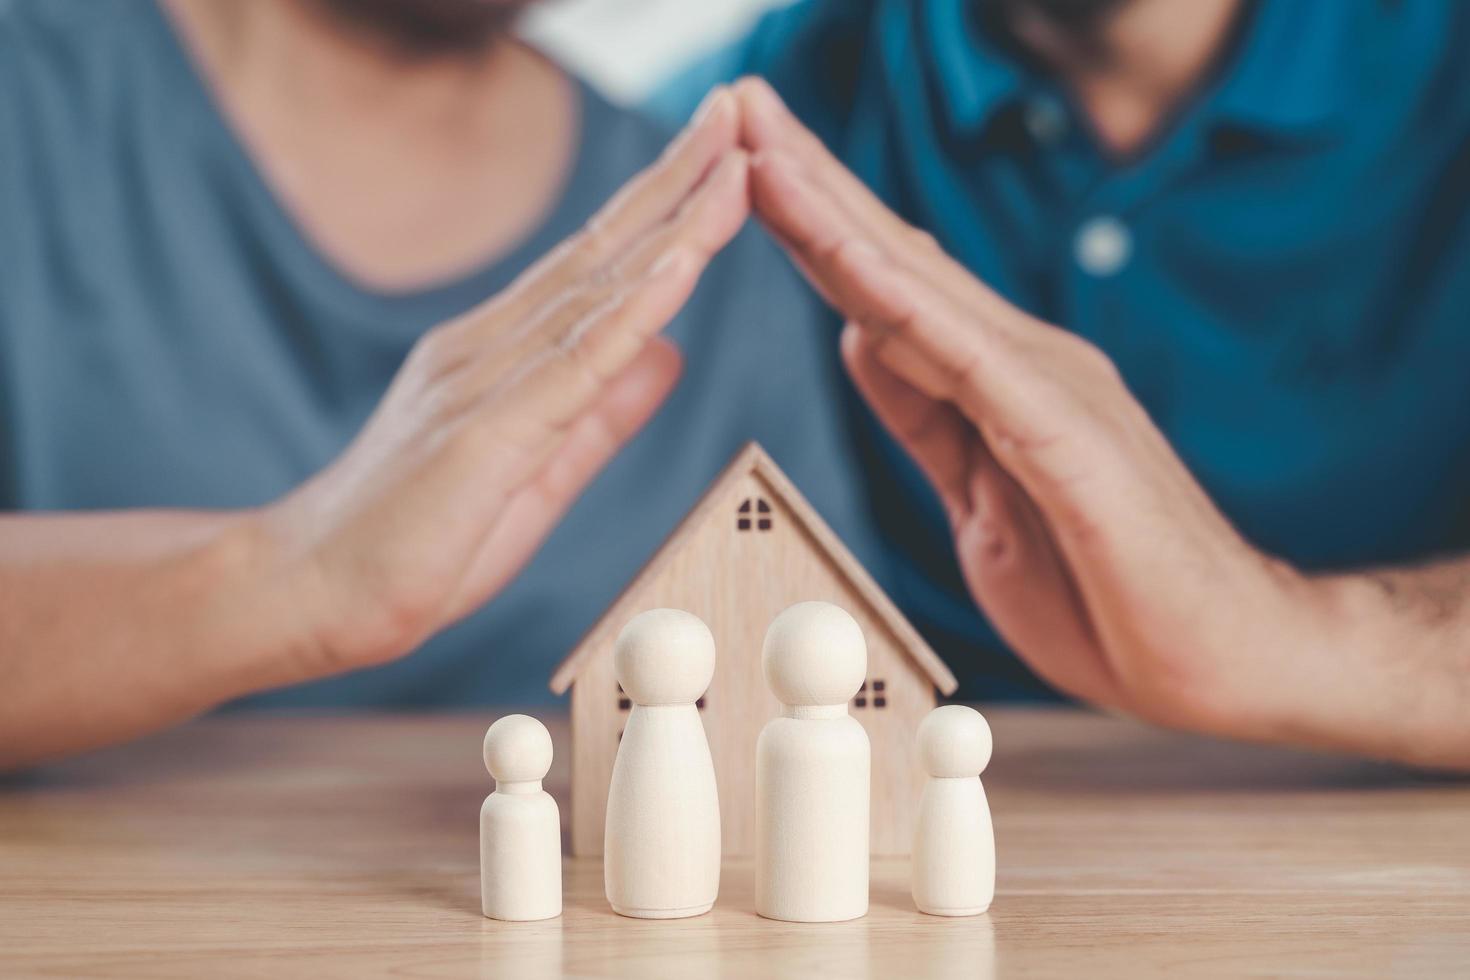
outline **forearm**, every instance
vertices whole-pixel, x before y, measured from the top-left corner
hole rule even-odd
[[[1323,598],[1323,629],[1330,640],[1319,652],[1318,703],[1325,709],[1319,723],[1335,723],[1344,748],[1423,765],[1470,770],[1470,556],[1421,566],[1325,576],[1313,580]],[[1340,718],[1329,719],[1335,705]]]
[[[74,515],[12,515],[0,517],[0,768],[8,768],[136,736],[189,717],[232,697],[290,680],[313,642],[302,594],[294,594],[275,547],[249,512],[138,512]]]

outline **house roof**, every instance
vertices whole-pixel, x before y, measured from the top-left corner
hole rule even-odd
[[[952,694],[958,685],[955,677],[837,536],[769,455],[756,442],[750,442],[737,454],[641,570],[552,674],[549,688],[558,695],[564,693],[577,678],[604,633],[631,616],[630,606],[641,583],[668,562],[680,544],[718,508],[735,482],[753,472],[767,484],[773,494],[785,504],[819,548],[832,561],[843,578],[894,635],[901,649],[944,695]]]

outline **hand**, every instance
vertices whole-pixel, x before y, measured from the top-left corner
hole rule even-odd
[[[1014,649],[1045,679],[1067,693],[1167,724],[1232,735],[1349,744],[1355,725],[1371,725],[1373,689],[1327,697],[1335,630],[1330,604],[1311,581],[1251,548],[1221,515],[1128,390],[1108,358],[1085,340],[1021,312],[987,288],[925,235],[896,217],[807,132],[763,82],[739,82],[743,142],[752,153],[751,190],[754,208],[819,290],[848,319],[841,350],[853,379],[875,413],[922,467],[948,512],[961,568],[971,593]]]
[[[737,117],[731,92],[714,92],[699,116],[658,161],[624,188],[583,230],[482,306],[427,333],[416,346],[368,424],[339,460],[261,515],[260,526],[282,552],[283,576],[310,611],[312,642],[305,644],[305,662],[288,666],[278,684],[373,663],[406,653],[430,634],[481,605],[513,577],[590,479],[657,409],[678,378],[681,362],[675,347],[655,335],[682,307],[707,262],[739,229],[747,216],[747,155],[736,146]]]

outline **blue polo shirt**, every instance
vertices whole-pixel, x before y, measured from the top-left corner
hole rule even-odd
[[[1470,549],[1470,5],[1453,0],[1266,0],[1246,6],[1215,73],[1139,154],[1123,162],[1108,157],[1065,92],[1042,72],[1007,57],[977,30],[970,0],[814,0],[768,15],[744,42],[691,70],[662,93],[656,107],[677,113],[714,81],[750,72],[764,74],[841,157],[904,217],[934,233],[948,250],[1014,303],[1099,344],[1222,510],[1260,548],[1312,570],[1407,562]],[[872,504],[883,522],[890,565],[879,574],[973,694],[1026,689],[1032,683],[1014,659],[974,655],[1000,646],[959,580],[941,512],[913,466],[869,420],[868,455]]]

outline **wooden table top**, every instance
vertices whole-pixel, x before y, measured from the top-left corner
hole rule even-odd
[[[599,861],[567,859],[564,916],[541,923],[497,923],[479,915],[477,811],[491,785],[480,761],[480,741],[491,716],[224,716],[0,783],[0,975],[221,976],[631,976],[640,978],[773,977],[1272,975],[1470,976],[1470,781],[1419,776],[1383,765],[1184,737],[1070,709],[988,711],[997,747],[986,781],[998,837],[998,897],[985,917],[946,919],[921,915],[911,906],[905,860],[874,861],[870,915],[850,923],[805,925],[770,922],[754,915],[750,863],[727,862],[715,911],[700,918],[657,923],[619,918],[604,902]],[[552,715],[559,762],[549,782],[566,816],[566,721]]]

